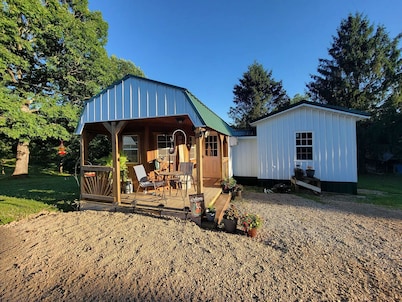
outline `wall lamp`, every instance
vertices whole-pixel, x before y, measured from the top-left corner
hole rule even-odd
[[[199,131],[198,137],[199,135],[200,139],[202,137],[206,138],[208,137],[210,133],[209,131],[204,129],[204,130]]]

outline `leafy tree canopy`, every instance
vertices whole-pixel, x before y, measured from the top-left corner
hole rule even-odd
[[[137,75],[143,75],[142,71],[130,62],[113,57],[109,59],[105,49],[108,25],[102,18],[101,13],[89,11],[87,0],[46,0],[2,0],[0,4],[0,136],[18,141],[16,170],[13,174],[27,174],[29,153],[28,144],[32,141],[44,141],[48,139],[69,139],[73,130],[76,126],[82,101],[88,99],[100,91],[101,87],[106,87],[127,71]],[[23,168],[19,167],[21,156],[25,157]]]
[[[269,113],[274,110],[279,108],[289,103],[290,100],[282,86],[282,82],[275,81],[272,77],[272,71],[265,70],[261,64],[254,62],[243,75],[243,78],[239,79],[240,83],[235,85],[233,90],[235,107],[230,107],[229,115],[234,122],[234,126],[240,128],[248,128],[250,122]]]

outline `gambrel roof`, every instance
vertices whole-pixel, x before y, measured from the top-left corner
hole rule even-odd
[[[195,127],[207,127],[226,135],[231,135],[231,127],[185,88],[184,88],[136,76],[132,75],[127,75],[122,79],[113,84],[86,102],[78,125],[75,132],[80,136],[86,123],[94,123],[127,120],[164,117],[171,116],[188,115],[194,126]]]

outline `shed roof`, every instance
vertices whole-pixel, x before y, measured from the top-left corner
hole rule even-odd
[[[132,75],[127,75],[122,79],[114,83],[95,96],[88,100],[85,104],[77,127],[75,133],[80,135],[86,123],[92,123],[112,121],[142,119],[182,115],[187,114],[195,127],[207,127],[226,135],[231,135],[232,132],[230,126],[192,94],[187,89],[169,84],[160,82],[153,80]]]
[[[355,117],[357,120],[366,119],[370,117],[369,113],[353,109],[342,107],[324,104],[304,100],[286,107],[277,111],[272,112],[264,116],[253,121],[249,125],[255,126],[260,123],[269,118],[277,115],[282,114],[291,110],[294,110],[301,107],[307,107],[318,108],[324,110],[331,111]]]

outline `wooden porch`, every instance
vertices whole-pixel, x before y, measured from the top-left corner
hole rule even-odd
[[[191,212],[192,208],[190,200],[190,195],[197,194],[196,189],[192,186],[187,189],[187,194],[185,194],[186,190],[184,186],[181,190],[170,188],[167,186],[156,191],[152,190],[146,193],[142,192],[126,194],[121,194],[121,201],[119,204],[112,202],[108,202],[104,200],[80,200],[80,210],[93,210],[100,211],[123,212],[129,213],[132,212],[143,212],[155,214],[159,216],[171,216],[183,219],[189,219],[201,225],[202,216],[194,216]],[[204,185],[203,189],[204,205],[204,209],[210,205],[215,205],[216,213],[215,223],[220,223],[224,211],[229,205],[231,196],[228,194],[221,194],[222,190],[218,179],[204,178]]]

